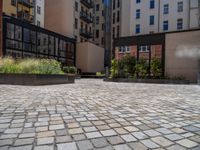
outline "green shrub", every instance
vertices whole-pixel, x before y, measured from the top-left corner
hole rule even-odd
[[[129,55],[125,55],[122,59],[118,60],[114,59],[113,61],[112,59],[111,74],[111,78],[122,78],[133,77],[135,72],[135,69],[136,61],[135,57]]]
[[[118,76],[118,61],[115,59],[113,59],[111,63],[111,73],[110,77],[113,78],[117,78]]]
[[[14,73],[31,74],[62,74],[64,73],[61,68],[61,64],[55,60],[45,59],[27,59],[15,60],[11,58],[2,58],[4,59],[0,59],[0,73]]]
[[[149,69],[149,66],[146,60],[142,59],[136,64],[135,68],[135,72],[139,77],[140,78],[147,78]]]
[[[100,77],[104,77],[105,75],[105,74],[101,72],[97,72],[96,75],[96,76]]]
[[[160,77],[162,74],[162,65],[160,60],[155,58],[151,61],[151,72],[154,78]]]
[[[77,74],[77,68],[73,66],[65,66],[64,68],[63,66],[63,70],[65,73],[72,74]]]

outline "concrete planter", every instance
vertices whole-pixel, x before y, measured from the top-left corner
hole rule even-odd
[[[115,79],[104,79],[104,81],[109,82],[120,82],[135,83],[144,83],[159,84],[189,84],[191,83],[187,80],[177,80],[161,79],[135,79],[121,78],[117,78]]]
[[[0,84],[4,84],[19,85],[28,85],[32,86],[43,85],[62,84],[71,84],[75,82],[75,76],[71,75],[49,75],[31,74],[0,74]]]

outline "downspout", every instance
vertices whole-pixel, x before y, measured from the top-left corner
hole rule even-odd
[[[161,13],[160,7],[161,3],[160,5],[160,0],[158,0],[158,32],[160,32],[160,11]]]
[[[200,58],[198,61],[198,77],[197,84],[200,85]]]

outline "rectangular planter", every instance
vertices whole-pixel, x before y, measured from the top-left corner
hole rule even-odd
[[[75,82],[75,76],[71,75],[52,75],[34,74],[0,74],[0,84],[20,85],[28,85],[32,86],[43,85],[62,84],[71,84]]]
[[[159,84],[189,84],[191,83],[187,80],[178,80],[162,79],[136,79],[122,78],[110,79],[106,78],[108,79],[104,79],[104,81],[109,82],[120,82],[135,83],[144,83]]]

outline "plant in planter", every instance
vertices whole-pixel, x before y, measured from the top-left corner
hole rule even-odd
[[[147,62],[145,61],[147,60],[142,59],[136,64],[135,68],[135,72],[137,76],[138,74],[139,78],[147,78],[148,74],[149,66]]]
[[[156,58],[154,58],[151,62],[151,73],[152,73],[154,78],[160,78],[162,74],[162,65],[160,60]]]
[[[68,74],[75,74],[76,76],[77,72],[77,68],[73,66],[65,66],[64,68],[63,66],[63,71]]]
[[[113,59],[111,63],[111,73],[110,78],[117,78],[118,76],[118,61],[115,59]]]
[[[15,60],[12,58],[3,58],[1,59],[0,60],[0,73],[9,74],[64,74],[64,73],[61,68],[61,64],[55,60],[45,59],[25,59]]]

